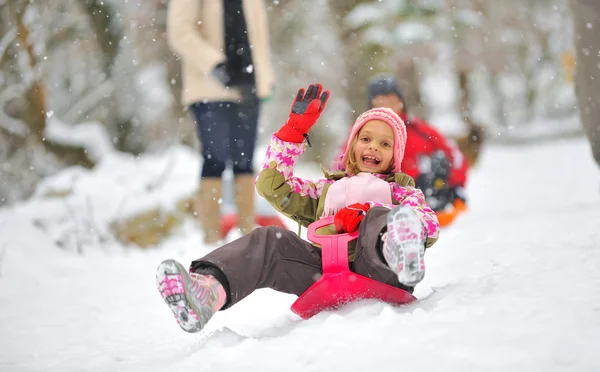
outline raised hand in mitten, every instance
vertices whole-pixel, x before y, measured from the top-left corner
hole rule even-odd
[[[299,90],[291,108],[291,112],[285,124],[276,134],[278,138],[284,141],[289,142],[299,143],[303,142],[305,138],[308,139],[308,133],[310,129],[316,122],[324,108],[330,95],[329,91],[322,91],[322,84],[314,84],[309,86],[305,93],[304,88]]]
[[[349,206],[345,207],[341,209],[335,214],[334,219],[334,223],[337,233],[350,233],[356,230],[370,208],[369,204],[356,203]]]

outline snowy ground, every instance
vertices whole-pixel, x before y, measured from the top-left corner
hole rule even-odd
[[[74,194],[66,199],[35,199],[0,212],[0,371],[264,371],[360,371],[371,370],[424,371],[599,371],[600,361],[600,175],[583,140],[570,140],[529,147],[489,147],[470,180],[471,210],[445,231],[427,256],[428,274],[416,293],[422,301],[399,309],[373,302],[355,304],[335,313],[324,313],[302,322],[288,310],[295,297],[261,289],[232,309],[218,314],[203,335],[190,335],[180,330],[154,287],[154,267],[164,258],[177,258],[186,263],[214,248],[200,245],[201,235],[191,221],[161,246],[144,252],[118,245],[105,233],[107,223],[116,215],[127,215],[146,203],[160,203],[168,208],[176,198],[193,189],[198,160],[188,150],[178,149],[163,157],[145,157],[136,161],[123,157],[111,157],[92,173],[72,169],[49,181],[40,192],[72,187]],[[170,169],[166,180],[160,176],[164,169]],[[77,254],[76,241],[83,253]]]

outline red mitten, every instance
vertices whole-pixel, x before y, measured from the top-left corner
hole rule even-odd
[[[322,92],[322,87],[319,83],[309,86],[306,92],[301,88],[299,90],[292,106],[291,112],[285,124],[276,134],[278,138],[284,141],[289,142],[299,143],[303,142],[310,129],[316,122],[324,108],[329,97],[329,91]]]
[[[371,205],[367,204],[356,203],[349,206],[345,207],[341,209],[335,214],[334,218],[334,222],[336,229],[336,233],[350,233],[355,231],[360,223],[364,218]]]

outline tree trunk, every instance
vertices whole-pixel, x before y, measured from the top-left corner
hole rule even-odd
[[[51,153],[67,165],[79,165],[89,167],[93,166],[94,162],[89,156],[86,150],[80,147],[72,146],[53,142],[47,139],[45,132],[47,123],[46,120],[46,96],[44,84],[38,70],[39,66],[37,58],[34,52],[34,47],[30,39],[30,34],[29,30],[23,21],[23,16],[27,7],[27,3],[25,5],[17,9],[15,13],[15,18],[17,30],[17,38],[21,46],[25,51],[29,60],[29,67],[33,73],[34,77],[25,95],[26,107],[20,112],[19,119],[23,121],[28,127],[28,143],[33,144],[37,144],[44,148],[44,151]]]
[[[424,118],[428,116],[427,106],[422,102],[421,89],[421,83],[417,64],[419,54],[418,49],[407,46],[407,52],[400,53],[396,53],[396,60],[395,69],[392,70],[399,79],[400,87],[404,96],[406,111],[411,115],[418,116]]]
[[[94,31],[96,42],[102,51],[104,71],[108,77],[109,76],[116,57],[119,50],[119,44],[121,39],[122,33],[113,26],[111,22],[115,17],[114,13],[109,5],[105,1],[97,0],[78,0],[82,8],[85,9]]]
[[[469,77],[467,71],[461,71],[458,73],[460,92],[460,100],[461,116],[467,128],[465,135],[454,139],[462,152],[466,157],[470,166],[474,166],[478,161],[481,149],[485,139],[484,128],[474,122],[471,112],[471,99],[472,95],[468,79]]]
[[[390,63],[387,52],[383,47],[376,45],[364,46],[361,36],[359,32],[349,32],[344,23],[346,17],[350,11],[360,4],[371,2],[368,0],[338,0],[330,2],[330,7],[334,15],[333,19],[340,38],[343,52],[343,58],[346,64],[347,90],[346,97],[356,117],[361,113],[368,109],[367,94],[367,83],[370,77],[380,72],[390,72]]]
[[[98,0],[77,0],[88,17],[94,33],[96,42],[102,53],[103,69],[107,79],[118,81],[119,77],[113,72],[113,67],[119,54],[120,46],[120,41],[124,34],[123,30],[114,26],[113,22],[117,17],[115,10],[113,9],[114,5],[109,5],[106,1]],[[121,98],[117,89],[108,103],[109,107],[114,111],[116,125],[112,131],[116,139],[114,144],[117,150],[139,155],[145,149],[131,140],[134,129],[134,125],[132,117],[127,114],[118,114],[118,109],[119,105],[117,101]]]
[[[310,137],[313,146],[301,157],[304,162],[319,162],[326,167],[330,165],[332,158],[337,155],[337,146],[345,137],[353,120],[345,98],[350,90],[354,88],[353,77],[346,74],[345,62],[336,22],[340,22],[339,15],[332,10],[332,3],[319,0],[295,0],[293,1],[281,1],[279,5],[273,6],[269,16],[270,38],[275,71],[278,78],[272,102],[264,105],[261,109],[261,134],[277,131],[288,117],[291,103],[298,89],[312,83],[319,82],[332,93],[327,108],[322,114],[317,125],[311,128]],[[270,137],[259,135],[259,145]]]
[[[569,0],[573,18],[575,53],[576,58],[575,73],[575,89],[581,121],[591,145],[592,152],[596,162],[600,167],[600,41],[598,37],[600,30],[600,0]]]

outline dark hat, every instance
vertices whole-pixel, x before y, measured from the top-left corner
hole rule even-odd
[[[373,99],[377,96],[391,93],[395,93],[400,99],[404,105],[404,111],[406,111],[406,103],[403,95],[398,81],[393,75],[389,74],[382,74],[373,77],[369,79],[368,86],[368,104],[371,108]]]

